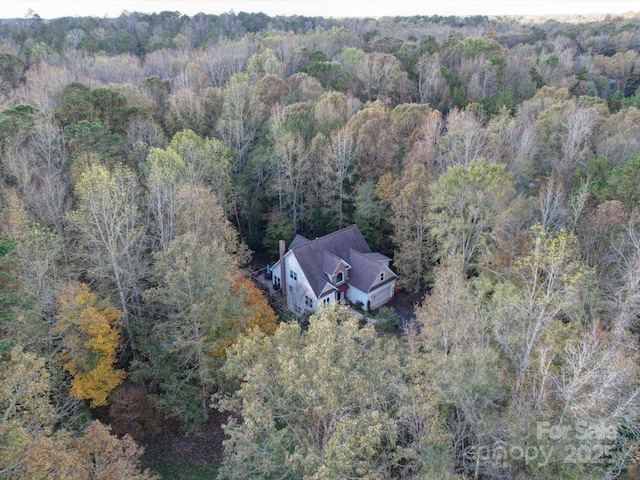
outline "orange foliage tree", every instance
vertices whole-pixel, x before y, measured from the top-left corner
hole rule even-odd
[[[217,357],[224,357],[229,346],[233,345],[238,340],[240,336],[249,334],[252,330],[257,329],[269,335],[275,333],[277,326],[277,317],[263,294],[248,278],[242,277],[238,277],[233,282],[230,293],[231,297],[235,298],[240,307],[240,314],[231,319],[231,323],[234,327],[229,330],[230,335],[221,339],[218,345],[213,352],[213,355]]]

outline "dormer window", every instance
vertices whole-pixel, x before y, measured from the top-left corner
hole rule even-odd
[[[384,272],[381,272],[380,277],[380,282],[384,281]]]
[[[336,284],[342,283],[344,279],[344,275],[343,272],[338,272],[336,276]]]

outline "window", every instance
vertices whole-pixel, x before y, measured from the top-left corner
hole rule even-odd
[[[339,272],[336,276],[336,284],[343,282],[344,277],[343,272]]]
[[[305,305],[309,308],[313,308],[313,301],[311,297],[305,296]]]
[[[297,281],[297,272],[296,272],[292,270],[290,270],[290,278],[294,280],[295,281]]]
[[[325,296],[327,297],[323,298],[322,302],[324,306],[329,305],[330,303],[330,298],[329,296]]]
[[[380,276],[380,280],[381,282],[384,281],[384,272],[381,272]]]

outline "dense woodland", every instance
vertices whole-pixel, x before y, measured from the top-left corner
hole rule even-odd
[[[142,449],[172,418],[186,435],[197,435],[214,412],[227,414],[223,459],[210,459],[219,479],[272,478],[568,479],[637,478],[640,458],[640,110],[640,16],[549,19],[426,17],[367,19],[337,19],[236,14],[124,13],[118,18],[62,18],[45,21],[32,11],[26,19],[0,20],[0,477],[9,479],[160,479],[141,462]],[[295,318],[264,297],[246,276],[252,257],[270,258],[282,237],[289,243],[297,232],[311,239],[355,222],[373,249],[390,255],[404,291],[424,294],[412,321],[399,330],[360,323],[346,307],[328,308],[310,319]]]

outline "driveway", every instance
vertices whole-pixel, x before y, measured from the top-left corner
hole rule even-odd
[[[392,308],[401,318],[403,324],[409,322],[415,315],[415,308],[421,304],[424,296],[424,291],[414,292],[409,292],[402,290],[395,295],[385,306]]]

